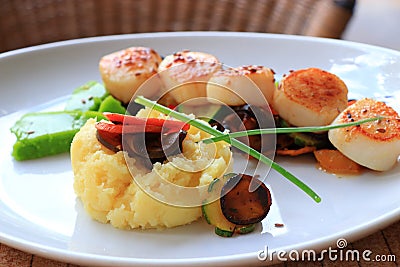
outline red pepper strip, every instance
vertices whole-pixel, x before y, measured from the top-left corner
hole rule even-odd
[[[176,130],[177,131],[182,130],[186,131],[189,130],[190,126],[189,124],[179,121],[172,120],[168,120],[156,118],[147,118],[146,121],[147,121],[146,124],[156,125],[158,126],[172,130]]]
[[[112,122],[116,124],[135,125],[146,125],[146,127],[151,125],[156,126],[162,127],[172,131],[177,131],[182,130],[187,131],[190,127],[190,125],[186,123],[180,121],[160,119],[156,118],[141,118],[133,116],[125,115],[114,113],[104,113],[105,116]]]
[[[134,125],[142,125],[146,124],[147,119],[134,116],[125,115],[116,113],[104,113],[105,116],[112,122],[116,124],[124,124],[129,125],[127,124]]]
[[[114,136],[120,135],[123,133],[138,133],[149,132],[158,133],[162,132],[162,127],[159,126],[146,124],[147,125],[131,125],[113,124],[105,122],[99,122],[96,124],[96,128],[101,135]]]
[[[142,131],[149,133],[159,133],[163,131],[162,127],[155,125],[145,124],[147,125],[139,125],[139,127],[136,125],[124,125],[123,128],[124,133],[135,133],[144,132]]]
[[[97,122],[95,126],[97,130],[102,132],[106,132],[110,134],[122,134],[122,125],[116,125],[111,123],[103,122]]]
[[[348,101],[348,106],[349,106],[355,103],[357,100],[353,99],[349,100]]]
[[[174,110],[176,109],[177,105],[171,105],[173,104],[169,105],[168,104],[168,108]]]
[[[145,132],[150,133],[159,133],[162,131],[162,127],[151,125],[129,125],[115,124],[104,122],[98,122],[95,126],[97,130],[98,138],[101,138],[101,143],[110,149],[115,151],[119,151],[122,146],[122,133],[141,133]]]
[[[97,130],[97,133],[101,138],[103,140],[108,144],[113,147],[117,147],[121,146],[122,142],[122,135],[119,129],[114,126],[118,126],[116,125],[104,122],[97,122],[95,126]]]

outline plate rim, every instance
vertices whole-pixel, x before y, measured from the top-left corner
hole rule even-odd
[[[303,40],[323,43],[327,43],[367,49],[376,49],[388,53],[394,53],[400,55],[400,51],[391,48],[365,43],[347,40],[321,37],[297,35],[272,33],[251,32],[205,31],[178,31],[174,32],[162,32],[140,33],[133,33],[109,35],[85,37],[58,41],[35,45],[16,49],[0,53],[0,60],[8,57],[31,52],[53,48],[82,44],[118,40],[138,39],[145,38],[162,38],[197,37],[195,38],[204,37],[235,37],[260,38],[286,40],[295,40],[299,41]]]

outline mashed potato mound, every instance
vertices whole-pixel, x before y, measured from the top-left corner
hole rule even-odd
[[[182,145],[185,158],[177,157],[166,163],[154,163],[152,171],[148,171],[134,159],[130,159],[131,173],[127,167],[124,152],[115,153],[103,146],[96,138],[95,119],[90,119],[75,136],[71,146],[71,159],[74,176],[74,189],[77,195],[81,200],[85,209],[94,219],[103,223],[110,223],[115,227],[124,229],[137,228],[168,228],[190,223],[201,217],[201,207],[176,207],[161,202],[153,198],[143,191],[136,183],[131,174],[139,175],[152,182],[158,174],[164,179],[175,184],[191,187],[208,184],[214,179],[229,171],[231,167],[232,157],[229,145],[224,142],[218,142],[210,164],[198,172],[183,171],[179,168],[175,168],[176,164],[192,169],[196,164],[200,166],[204,165],[202,158],[211,156],[204,154],[204,144],[195,142],[210,136],[191,126]],[[144,109],[139,112],[137,116],[144,117],[148,115],[152,117],[163,117],[162,114]]]

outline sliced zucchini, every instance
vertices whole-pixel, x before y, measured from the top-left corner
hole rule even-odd
[[[327,135],[328,134],[323,133],[319,134],[307,133],[291,133],[290,136],[294,139],[294,143],[299,146],[302,147],[309,146],[319,148],[324,148],[329,146],[329,141]]]
[[[247,224],[247,225],[242,223],[241,225],[235,224],[237,223],[230,222],[224,214],[221,207],[221,201],[222,200],[218,199],[207,204],[206,200],[202,206],[202,212],[204,217],[208,224],[215,226],[215,233],[220,236],[225,237],[231,237],[234,233],[241,234],[246,234],[254,231],[255,227],[255,223]],[[216,193],[221,194],[222,188],[226,185],[226,181],[233,181],[231,180],[239,175],[231,173],[226,175],[221,179],[216,179],[209,185],[208,189],[209,193]]]
[[[230,232],[232,236],[235,230],[236,226],[236,225],[228,221],[223,214],[221,208],[219,199],[215,201],[204,205],[202,205],[202,210],[204,217],[208,224],[215,226],[217,228],[219,228],[219,232],[225,231],[226,232]],[[226,235],[225,233],[224,236]]]
[[[236,225],[228,221],[225,217],[222,212],[220,203],[219,199],[218,199],[208,203],[207,199],[202,206],[202,212],[204,217],[208,224],[215,226],[215,232],[216,234],[224,237],[228,237],[232,236],[235,231]],[[224,182],[222,181],[232,176],[234,174],[229,174],[220,179],[216,179],[209,184],[208,191],[212,197],[217,193],[219,197],[221,190],[221,188]]]
[[[246,234],[254,231],[256,226],[256,224],[248,224],[250,225],[245,225],[237,226],[237,228],[235,230],[236,233],[242,234]]]
[[[206,204],[202,206],[202,210],[205,218],[208,223],[217,227],[223,230],[230,231],[234,232],[236,225],[228,221],[223,214],[221,209],[220,202],[219,200],[214,201],[214,202]]]
[[[323,148],[327,148],[331,146],[331,145],[328,138],[327,133],[307,133],[293,132],[295,133],[284,134],[280,134],[290,137],[293,141],[294,145],[298,146],[299,147],[315,147],[319,149]],[[280,118],[279,119],[279,123],[280,127],[292,127],[289,123],[284,120]]]
[[[215,227],[215,233],[220,236],[223,237],[232,237],[235,231],[229,231],[221,229],[217,227]]]

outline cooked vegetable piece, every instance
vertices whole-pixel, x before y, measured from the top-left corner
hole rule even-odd
[[[89,118],[106,119],[101,113],[90,111],[85,112],[77,111],[63,111],[59,112],[28,113],[15,123],[11,130],[15,135],[17,140],[13,147],[12,155],[17,160],[25,160],[39,158],[69,151],[72,140],[74,136]]]
[[[165,119],[153,118],[141,118],[134,116],[126,115],[115,113],[104,113],[105,116],[112,122],[118,125],[123,124],[128,126],[129,125],[137,126],[137,128],[145,129],[144,126],[151,128],[150,126],[159,127],[163,129],[163,132],[175,132],[181,130],[187,131],[190,127],[190,125],[186,123],[179,121]]]
[[[226,230],[216,227],[215,228],[215,233],[220,236],[223,237],[232,237],[234,233],[234,231]]]
[[[317,149],[332,148],[332,146],[328,138],[326,131],[318,133],[308,132],[295,132],[280,134],[278,134],[277,143],[277,154],[282,155],[296,156],[312,152]],[[286,121],[279,117],[278,122],[280,127],[285,128],[294,127]],[[298,128],[297,126],[293,129]]]
[[[182,143],[187,133],[184,129],[189,129],[189,125],[179,121],[168,120],[152,118],[141,118],[133,116],[111,113],[103,113],[111,122],[98,122],[95,126],[97,130],[97,138],[99,142],[112,151],[117,152],[123,149],[131,156],[137,156],[151,161],[145,163],[163,162],[167,157],[181,153],[182,147]],[[146,166],[151,167],[152,164],[145,164]]]
[[[269,115],[269,111],[259,107],[247,104],[246,105],[231,107],[236,113],[231,113],[225,117],[222,122],[222,126],[227,129],[232,133],[240,131],[249,130],[260,129],[260,122],[263,127],[267,127],[267,125],[274,128],[275,123],[271,121],[268,121]],[[274,142],[274,137],[265,135],[264,136],[258,135],[252,135],[250,136],[240,137],[237,139],[244,143],[248,143],[249,146],[260,152],[265,152],[275,148],[271,146]]]
[[[149,159],[151,163],[162,162],[167,159],[167,157],[183,153],[182,152],[182,143],[186,136],[187,132],[185,131],[179,131],[175,132],[166,134],[156,133],[149,133],[127,134],[124,135],[123,143],[123,147],[125,151],[127,151],[129,155],[133,156],[134,155],[144,158]]]
[[[105,135],[110,134],[134,133],[147,132],[152,132],[159,133],[162,131],[162,127],[156,125],[148,124],[140,125],[118,124],[114,124],[106,122],[100,122],[96,124],[96,128],[100,133]]]
[[[102,101],[98,110],[100,112],[110,112],[124,114],[126,113],[126,110],[119,100],[115,99],[112,95],[109,95]]]
[[[256,224],[251,224],[249,225],[241,225],[235,229],[235,233],[244,234],[246,234],[254,231],[255,229]]]
[[[276,154],[282,156],[297,156],[305,154],[311,153],[317,149],[314,147],[307,146],[305,147],[293,149],[283,148],[285,149],[278,149],[276,150]]]
[[[218,233],[223,233],[223,236],[232,236],[235,230],[236,225],[228,221],[223,214],[221,209],[220,202],[221,201],[217,200],[213,202],[208,204],[202,205],[202,210],[204,217],[208,223],[216,227],[216,232],[218,235],[222,235]]]
[[[322,169],[328,172],[336,174],[358,174],[362,171],[363,167],[345,156],[340,151],[331,149],[323,149],[314,151],[314,155]]]
[[[290,136],[294,139],[294,143],[299,146],[302,147],[307,147],[326,148],[332,145],[331,144],[328,139],[327,133],[316,134],[314,133],[291,133]]]
[[[202,206],[202,212],[204,217],[208,224],[215,226],[215,233],[220,236],[227,237],[231,237],[235,231],[236,225],[228,221],[225,217],[222,212],[220,203],[219,198],[210,203],[205,202]],[[207,190],[213,195],[212,193],[219,193],[223,184],[223,179],[218,178],[211,182]],[[227,175],[223,178],[228,177]]]
[[[227,181],[224,185],[221,192],[222,196],[220,200],[222,212],[228,221],[238,225],[247,225],[257,223],[266,217],[269,211],[272,201],[270,192],[266,185],[251,176],[243,174],[238,174]],[[255,191],[251,189],[256,188]]]
[[[99,108],[103,99],[108,95],[108,93],[103,85],[94,81],[90,81],[85,84],[75,89],[70,97],[67,102],[65,108],[66,111],[78,110],[82,111],[86,111],[90,110],[93,111],[97,111]]]
[[[122,150],[122,134],[117,134],[103,135],[99,134],[99,131],[96,132],[96,137],[99,142],[107,148],[116,153]]]

